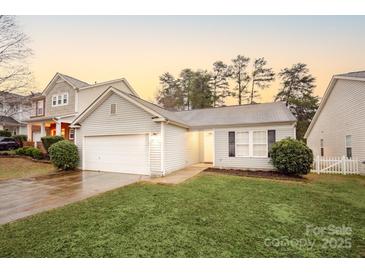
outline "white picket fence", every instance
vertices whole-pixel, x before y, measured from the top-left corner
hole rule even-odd
[[[314,160],[312,173],[313,172],[315,172],[319,174],[323,173],[328,174],[341,174],[345,175],[350,174],[359,174],[359,162],[357,158],[348,158],[344,156],[340,157],[335,157],[317,156]]]

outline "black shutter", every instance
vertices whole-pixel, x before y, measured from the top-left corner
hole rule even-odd
[[[270,151],[272,147],[272,146],[276,141],[276,130],[268,130],[268,157],[270,157]]]
[[[229,148],[229,157],[235,157],[235,133],[234,131],[230,131],[231,132],[228,132]]]

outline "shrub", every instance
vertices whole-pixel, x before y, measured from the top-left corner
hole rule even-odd
[[[313,154],[311,149],[305,144],[301,141],[295,140],[291,138],[286,138],[274,144],[270,152],[271,156],[271,160],[273,164],[279,172],[290,175],[303,175],[309,173],[313,162]]]
[[[41,138],[42,142],[44,147],[48,154],[50,146],[60,141],[64,140],[65,139],[61,136],[45,136]]]
[[[49,149],[49,151],[50,159],[55,166],[60,169],[67,170],[76,168],[79,161],[79,157],[77,147],[74,143],[73,143],[69,141],[65,140],[64,141],[60,141],[52,145]]]
[[[43,155],[40,149],[32,147],[23,147],[15,150],[15,154],[18,155],[23,155],[31,157],[38,160],[43,158]]]
[[[6,130],[0,130],[0,136],[7,137],[11,137],[11,132],[10,132]]]
[[[23,146],[23,142],[26,142],[27,140],[27,135],[14,135],[13,137],[17,143],[21,146]]]

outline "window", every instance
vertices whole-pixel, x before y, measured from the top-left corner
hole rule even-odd
[[[236,137],[235,135],[236,143],[236,156],[239,157],[248,157],[249,155],[249,133],[248,131],[246,132],[236,132]]]
[[[252,147],[253,152],[254,153],[252,153],[254,157],[263,157],[267,156],[267,138],[266,131],[253,131],[253,149]]]
[[[52,106],[56,106],[57,104],[57,96],[52,96]]]
[[[59,106],[67,105],[68,103],[68,93],[62,93],[64,94],[60,94],[52,96],[52,107]]]
[[[324,156],[324,140],[322,139],[320,139],[320,152],[321,156]]]
[[[228,131],[228,147],[229,157],[235,157],[235,133],[234,131],[230,131],[229,133]]]
[[[345,145],[346,149],[346,154],[347,158],[352,158],[352,135],[346,135]]]
[[[111,104],[110,113],[111,114],[116,114],[116,104]]]
[[[66,92],[63,96],[63,105],[67,105],[68,103],[68,95]]]
[[[36,115],[39,116],[43,115],[44,114],[43,111],[43,106],[44,102],[43,100],[39,100],[38,102],[37,100],[36,107]]]
[[[75,134],[74,128],[70,128],[69,131],[69,140],[74,140],[74,132]]]

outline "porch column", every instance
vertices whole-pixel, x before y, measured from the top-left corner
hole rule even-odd
[[[31,142],[32,140],[32,125],[33,124],[29,123],[27,125],[27,140]]]
[[[56,124],[56,135],[61,136],[61,122],[57,121]]]
[[[43,123],[42,121],[40,126],[41,130],[41,134],[40,132],[41,136],[42,137],[46,136],[45,125],[44,121]]]

